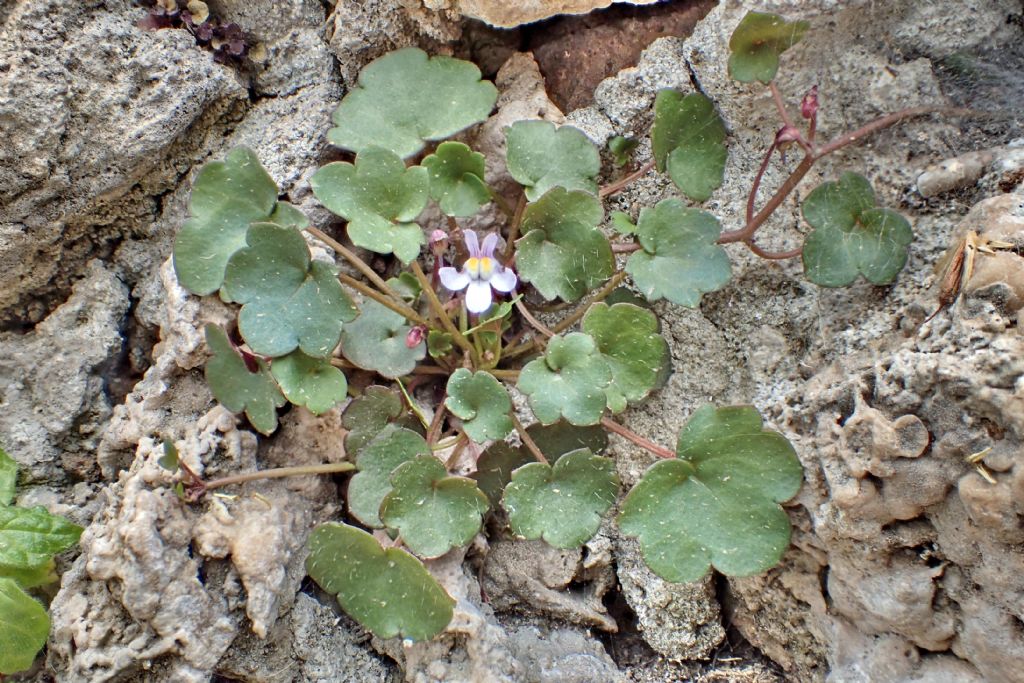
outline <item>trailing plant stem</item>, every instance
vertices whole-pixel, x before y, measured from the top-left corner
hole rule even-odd
[[[383,292],[398,301],[402,300],[369,265],[353,252],[336,240],[317,228],[311,226],[306,228],[307,232],[330,246],[335,252],[341,255],[367,278],[371,282]]]
[[[659,457],[667,459],[677,458],[674,452],[651,441],[639,435],[606,416],[601,418],[601,424],[610,431],[623,437]]]
[[[449,318],[444,308],[418,262],[413,260],[411,264],[414,276],[417,278],[430,306],[447,332],[452,335],[453,341],[461,348],[475,358],[475,349]]]
[[[380,293],[362,282],[344,273],[339,273],[338,277],[340,281],[370,298],[396,313],[420,325],[429,326],[428,321],[409,307],[395,301],[389,297]]]
[[[513,411],[510,415],[514,425],[523,443],[538,462],[545,464],[549,464],[549,462],[517,417]]]
[[[599,196],[601,198],[615,194],[621,191],[653,169],[656,162],[652,159],[644,164],[632,173],[606,186],[599,189]]]
[[[509,260],[512,256],[514,247],[514,243],[518,237],[523,214],[527,204],[525,193],[522,193],[519,198],[509,226],[509,230],[503,256],[506,265],[510,265]]]

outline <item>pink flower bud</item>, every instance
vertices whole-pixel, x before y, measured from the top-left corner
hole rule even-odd
[[[440,229],[436,229],[431,232],[429,239],[430,248],[436,255],[445,252],[448,247],[448,236],[446,232]]]
[[[801,139],[802,136],[799,130],[792,126],[785,126],[776,133],[776,144],[780,146],[780,147]]]
[[[408,349],[414,348],[423,342],[426,332],[426,328],[420,324],[411,328],[406,337],[405,343]]]
[[[818,108],[818,88],[816,85],[811,87],[802,100],[801,105],[801,114],[804,119],[811,119],[816,115]]]

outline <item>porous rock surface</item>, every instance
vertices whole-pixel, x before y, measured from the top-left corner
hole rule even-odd
[[[141,10],[124,0],[72,3],[20,0],[0,9],[0,118],[8,123],[0,150],[0,319],[0,440],[24,469],[21,503],[40,503],[89,527],[51,608],[54,625],[46,662],[58,681],[205,681],[216,675],[244,681],[652,681],[684,677],[671,661],[711,656],[729,623],[796,681],[1016,681],[1024,670],[1024,531],[1024,464],[1024,341],[1019,332],[1020,258],[1012,253],[978,256],[978,278],[951,309],[924,323],[936,306],[931,265],[968,230],[1017,240],[1024,210],[1020,179],[995,163],[951,201],[920,199],[913,187],[925,168],[973,150],[957,146],[960,122],[941,118],[914,120],[822,162],[758,237],[766,248],[786,249],[800,240],[798,201],[817,183],[852,169],[871,179],[881,202],[909,216],[917,235],[906,267],[893,286],[823,290],[803,280],[797,262],[767,263],[733,246],[734,279],[695,310],[658,304],[675,371],[665,388],[625,417],[635,431],[667,443],[699,404],[751,402],[794,443],[805,468],[805,486],[788,506],[795,538],[781,565],[764,576],[680,586],[659,581],[644,567],[635,544],[607,525],[580,555],[527,551],[531,544],[505,542],[432,561],[431,569],[458,602],[451,631],[430,644],[371,640],[326,599],[301,590],[305,539],[313,524],[337,516],[338,494],[325,478],[253,483],[194,507],[180,503],[158,461],[164,440],[175,442],[184,461],[206,477],[342,457],[337,410],[319,418],[292,409],[274,439],[259,440],[213,402],[203,379],[202,323],[227,321],[230,312],[214,299],[196,300],[177,286],[168,258],[173,235],[187,214],[188,184],[200,164],[239,143],[253,147],[291,202],[311,207],[308,177],[325,158],[330,113],[364,63],[392,48],[416,44],[435,51],[457,52],[467,3],[403,0],[323,4],[309,0],[209,3],[212,10],[254,32],[267,49],[268,59],[249,75],[215,64],[184,31],[143,32],[134,26]],[[731,133],[726,183],[706,204],[728,230],[739,226],[749,183],[779,123],[763,88],[733,83],[724,71],[729,34],[747,9],[778,12],[812,21],[806,40],[785,55],[779,85],[794,101],[812,83],[821,86],[823,138],[903,105],[946,104],[937,63],[952,54],[1019,38],[1019,2],[972,0],[952,14],[933,3],[813,2],[724,2],[700,22],[692,38],[657,40],[637,64],[598,86],[594,105],[565,117],[600,144],[613,134],[645,135],[658,88],[700,89],[715,99]],[[500,155],[500,127],[522,117],[563,118],[539,88],[539,74],[529,55],[515,55],[499,78],[502,106],[474,144]],[[586,627],[622,628],[600,603],[614,582],[612,572],[647,644],[666,659],[618,667]],[[676,193],[667,179],[650,174],[610,202],[630,214]],[[612,442],[623,484],[633,485],[653,458],[617,438]],[[696,680],[773,680],[761,669],[725,672]],[[989,132],[981,149],[1004,147],[1015,136]],[[763,194],[784,178],[783,166],[771,165]],[[977,467],[965,458],[989,447]]]

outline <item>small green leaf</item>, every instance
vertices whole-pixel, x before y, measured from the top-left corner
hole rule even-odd
[[[318,526],[309,536],[310,553],[306,563],[307,572],[325,591],[335,595],[342,609],[365,628],[380,638],[389,638],[397,636],[416,641],[428,640],[443,631],[451,620],[455,603],[426,569],[420,560],[398,548],[383,549],[374,537],[362,530],[344,524],[331,523]]]
[[[408,169],[396,154],[380,147],[366,147],[356,158],[355,165],[344,162],[333,162],[319,169],[310,180],[314,194],[327,209],[349,221],[347,234],[354,244],[381,254],[393,253],[407,264],[417,257],[425,240],[422,229],[414,222],[427,204],[429,181],[427,169],[417,166]]]
[[[355,306],[338,281],[330,265],[320,261],[311,261],[309,249],[301,233],[292,228],[282,227],[269,223],[256,223],[249,229],[247,240],[249,246],[234,253],[227,265],[222,293],[225,300],[243,304],[239,317],[239,331],[252,350],[261,355],[282,356],[298,348],[308,355],[320,358],[328,356],[338,344],[343,323],[355,319]]]
[[[906,263],[909,245],[913,239],[913,232],[908,221],[895,211],[876,207],[875,197],[869,182],[860,175],[846,171],[837,182],[824,182],[809,194],[802,206],[804,218],[815,230],[806,238],[802,254],[807,279],[822,286],[839,287],[850,285],[860,273],[871,283],[879,285],[891,283]]]
[[[521,370],[518,381],[518,387],[528,398],[531,409],[540,421],[546,424],[554,423],[562,416],[574,425],[591,425],[599,422],[605,408],[606,400],[605,391],[612,379],[612,374],[594,339],[586,334],[575,332],[562,337],[556,336],[549,340],[545,356],[531,361]]]
[[[164,441],[162,445],[163,455],[158,459],[158,463],[162,468],[171,472],[177,471],[179,467],[179,455],[176,447],[172,441]]]
[[[295,229],[300,230],[307,228],[310,224],[309,218],[303,212],[293,205],[282,201],[278,201],[273,212],[266,221],[283,227],[291,227]]]
[[[14,499],[17,480],[17,462],[13,460],[1,446],[0,448],[0,506],[10,505]]]
[[[347,396],[347,381],[345,375],[339,369],[332,366],[328,360],[311,357],[297,350],[288,355],[275,359],[271,365],[271,372],[286,397],[292,404],[306,406],[313,414],[320,415],[341,402]]]
[[[503,441],[494,443],[486,449],[477,461],[477,470],[473,477],[477,482],[479,488],[488,498],[492,508],[498,508],[506,485],[511,480],[512,472],[523,465],[534,462],[534,458],[524,448],[515,448]]]
[[[422,292],[422,288],[418,281],[412,273],[402,272],[398,276],[389,278],[385,283],[398,295],[408,302],[412,302],[416,300]]]
[[[349,482],[348,495],[349,511],[362,523],[374,528],[383,527],[379,514],[382,501],[391,490],[390,475],[400,465],[421,455],[430,455],[431,451],[425,440],[418,433],[393,425],[387,425],[379,435],[364,446],[357,457],[356,464],[359,471]]]
[[[342,426],[349,431],[345,438],[345,449],[350,459],[355,457],[364,446],[381,433],[384,427],[401,416],[403,411],[403,405],[401,397],[398,393],[382,386],[369,386],[364,390],[362,395],[352,400],[342,413]]]
[[[511,400],[506,390],[494,376],[485,371],[473,372],[464,368],[459,368],[451,375],[447,384],[447,397],[445,404],[449,411],[463,421],[463,427],[467,435],[476,443],[482,443],[488,440],[504,439],[514,428],[510,415],[512,408]]]
[[[367,299],[361,303],[361,312],[354,321],[345,325],[341,334],[342,353],[350,361],[361,368],[377,372],[384,377],[392,379],[408,374],[415,368],[417,362],[425,357],[426,347],[423,340],[410,349],[405,342],[410,329],[403,317],[371,299]]]
[[[46,610],[42,605],[27,594],[13,579],[0,577],[0,632],[3,636],[0,640],[0,675],[12,674],[30,668],[34,662],[36,656],[46,643],[50,628],[50,620]]]
[[[225,267],[232,254],[246,245],[246,231],[252,222],[266,220],[274,210],[278,189],[276,184],[260,164],[257,155],[247,147],[236,147],[229,152],[225,160],[207,163],[200,171],[194,182],[189,202],[191,216],[178,233],[174,247],[174,266],[179,281],[184,288],[195,294],[204,295],[217,291],[223,282]]]
[[[594,535],[600,526],[601,518],[614,503],[619,485],[613,461],[593,454],[588,449],[579,449],[563,456],[552,466],[541,463],[533,463],[522,466],[512,474],[512,480],[506,488],[502,502],[509,515],[509,522],[513,533],[530,540],[541,538],[550,545],[561,548],[574,548],[580,546]]]
[[[717,290],[727,283],[731,275],[731,264],[723,248],[715,243],[721,231],[719,223],[711,214],[685,206],[680,199],[667,199],[659,202],[655,207],[641,209],[636,236],[644,250],[633,253],[627,261],[626,269],[636,285],[651,302],[656,301],[664,297],[677,304],[693,308],[699,305],[703,293]]]
[[[625,235],[635,234],[637,226],[633,222],[629,214],[621,211],[614,211],[611,215],[611,222],[613,229],[620,234]]]
[[[507,146],[506,157],[509,174],[524,187],[527,198],[531,201],[535,201],[555,186],[571,190],[581,190],[597,195],[596,177],[600,171],[600,156],[596,147],[584,133],[570,126],[555,127],[551,122],[537,120],[525,120],[516,122],[506,129]]]
[[[46,583],[56,578],[52,573],[54,555],[76,544],[82,532],[82,528],[58,516],[50,514],[46,509],[40,506],[29,508],[6,506],[0,508],[0,577],[7,576],[17,580],[22,586],[29,588]]]
[[[407,547],[415,554],[429,558],[439,557],[452,548],[467,544],[481,528],[482,516],[489,508],[488,500],[472,479],[448,475],[444,466],[432,455],[424,455],[398,466],[391,475],[392,489],[381,503],[380,516],[386,527],[397,529]]]
[[[667,170],[674,183],[693,201],[704,202],[722,184],[727,153],[725,145],[726,129],[711,100],[702,94],[694,93],[684,96],[675,90],[660,90],[655,99],[655,120],[652,130],[652,149],[658,170]]]
[[[613,160],[616,167],[621,167],[630,161],[633,153],[639,144],[639,139],[617,135],[609,139],[607,146],[613,156]]]
[[[732,407],[717,409],[707,404],[698,409],[680,432],[676,450],[678,459],[660,461],[651,467],[625,498],[619,520],[620,529],[626,535],[638,537],[644,559],[653,572],[670,582],[691,582],[703,577],[711,565],[727,576],[746,576],[760,573],[777,564],[789,543],[791,529],[789,519],[779,504],[793,497],[801,487],[802,469],[792,446],[780,433],[763,429],[760,416],[753,407]]]
[[[276,429],[277,423],[276,408],[284,405],[286,401],[270,374],[267,364],[261,360],[255,360],[257,371],[251,373],[243,359],[230,343],[225,332],[216,325],[208,324],[205,329],[207,344],[213,354],[206,364],[205,378],[214,396],[224,407],[233,412],[244,411],[253,426],[262,433],[268,435]]]
[[[437,330],[429,330],[427,338],[427,346],[429,355],[433,358],[441,358],[450,354],[453,349],[453,337],[451,334]]]
[[[433,154],[426,157],[421,164],[429,171],[430,195],[437,202],[444,213],[450,216],[471,216],[491,200],[491,191],[484,180],[485,172],[484,155],[476,152],[462,142],[442,142]]]
[[[787,22],[778,15],[758,12],[748,12],[731,35],[729,46],[731,52],[728,65],[731,77],[740,82],[752,82],[756,80],[768,85],[774,78],[779,66],[779,55],[801,40],[809,25],[806,21]]]
[[[362,69],[356,86],[344,98],[333,114],[334,127],[328,131],[328,139],[333,145],[360,153],[369,146],[381,146],[404,158],[419,152],[424,146],[424,140],[440,140],[472,125],[486,120],[497,99],[497,90],[491,82],[481,80],[480,70],[473,63],[445,56],[429,57],[419,48],[406,48],[389,53],[375,60]]]
[[[564,421],[559,421],[548,425],[536,423],[527,428],[527,432],[541,451],[551,463],[556,462],[562,455],[582,448],[586,448],[595,453],[602,453],[608,446],[608,436],[604,428],[598,425],[584,426],[576,426]]]
[[[585,192],[554,188],[524,210],[522,223],[523,237],[517,241],[517,268],[522,279],[533,284],[544,297],[549,300],[559,297],[567,301],[575,301],[603,283],[614,272],[614,260],[608,240],[597,227],[601,223],[603,212],[600,202],[595,196]]]
[[[581,327],[582,331],[592,336],[612,373],[612,383],[605,388],[608,409],[615,413],[621,412],[630,403],[641,401],[655,386],[663,362],[667,355],[668,344],[658,331],[658,321],[654,314],[640,307],[624,303],[611,306],[600,302],[591,306],[584,318]]]

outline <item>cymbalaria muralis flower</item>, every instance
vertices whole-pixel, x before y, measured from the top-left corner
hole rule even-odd
[[[491,289],[504,293],[512,292],[517,283],[517,275],[510,269],[505,267],[493,257],[498,238],[493,232],[485,237],[481,246],[475,231],[465,230],[464,236],[469,255],[461,270],[451,267],[440,267],[438,274],[443,285],[451,291],[460,291],[468,287],[466,295],[466,308],[473,313],[483,313],[490,308],[492,301]]]

